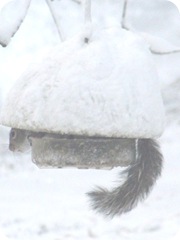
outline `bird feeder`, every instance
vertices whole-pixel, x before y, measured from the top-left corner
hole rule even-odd
[[[135,138],[157,138],[162,134],[164,125],[164,112],[157,72],[147,43],[135,33],[123,29],[119,26],[98,30],[94,29],[87,39],[84,34],[80,34],[54,47],[41,62],[27,69],[10,91],[1,114],[1,123],[6,126],[29,131],[33,133],[46,133],[40,138],[35,135],[30,136],[32,147],[32,159],[39,167],[48,167],[109,168],[128,165],[135,157]]]

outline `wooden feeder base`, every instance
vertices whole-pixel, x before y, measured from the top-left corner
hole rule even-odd
[[[73,167],[83,169],[111,169],[115,167],[122,166],[126,166],[130,164],[135,158],[135,139],[111,138],[93,138],[91,137],[87,138],[72,136],[74,137],[53,137],[45,136],[41,138],[35,137],[31,137],[32,147],[32,160],[38,167],[43,168],[60,168]]]

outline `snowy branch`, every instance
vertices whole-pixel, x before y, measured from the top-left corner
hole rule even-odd
[[[166,55],[173,54],[180,53],[180,49],[174,50],[173,51],[161,52],[155,51],[150,48],[151,53],[158,55]]]
[[[57,17],[54,11],[50,2],[50,0],[46,0],[46,2],[48,6],[50,11],[55,24],[57,29],[58,33],[59,36],[61,41],[64,41],[65,40],[61,30],[61,27]]]
[[[92,26],[91,11],[91,0],[84,0],[84,13],[85,29],[85,35],[84,40],[87,44],[89,42],[90,34],[91,36]]]
[[[91,0],[84,0],[84,10],[85,24],[88,23],[92,22],[91,21]]]
[[[11,39],[15,34],[18,30],[25,18],[30,5],[31,0],[23,0],[21,1],[17,0],[14,0],[10,1],[6,4],[3,7],[0,12],[0,44],[4,47],[6,47],[9,43]]]
[[[180,53],[180,48],[175,46],[174,46],[167,41],[161,38],[156,37],[146,33],[141,33],[140,31],[140,35],[147,41],[150,46],[150,50],[152,54],[160,55],[164,55]],[[124,0],[123,9],[122,13],[121,24],[122,28],[126,29],[127,30],[136,31],[130,27],[127,26],[127,20],[126,22],[127,16],[127,14],[128,0]]]
[[[152,54],[161,55],[165,55],[169,54],[180,53],[180,47],[178,46],[176,46],[168,41],[160,37],[155,36],[145,32],[139,32],[140,36],[148,43],[149,47],[150,50]]]
[[[71,0],[79,4],[81,4],[81,0]]]
[[[122,28],[127,29],[125,30],[129,30],[127,26],[126,25],[126,18],[127,12],[128,0],[124,0],[123,9],[121,23]]]

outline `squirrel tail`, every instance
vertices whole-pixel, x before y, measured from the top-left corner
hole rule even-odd
[[[160,147],[156,141],[152,139],[136,139],[136,160],[131,163],[122,173],[127,175],[125,182],[121,185],[115,188],[111,191],[99,187],[91,192],[87,193],[90,197],[92,202],[92,206],[96,211],[104,214],[104,215],[112,217],[116,215],[120,215],[129,211],[135,207],[138,203],[138,202],[142,200],[148,195],[156,181],[161,174],[163,162],[163,157],[160,151]]]

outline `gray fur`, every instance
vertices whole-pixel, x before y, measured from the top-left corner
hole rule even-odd
[[[26,130],[19,129],[15,128],[13,128],[10,130],[9,139],[9,149],[14,152],[27,152],[29,149],[30,151],[31,143],[30,137],[38,137],[40,138],[44,136],[45,134],[46,133],[38,132],[34,132]]]
[[[161,174],[163,162],[163,157],[160,151],[160,147],[156,141],[152,139],[137,139],[137,148],[136,161],[132,162],[122,173],[127,175],[127,178],[123,184],[115,188],[111,191],[100,187],[89,193],[88,194],[91,199],[93,209],[107,216],[112,217],[116,215],[120,215],[129,211],[135,207],[138,203],[138,202],[142,200],[148,195],[156,181]]]
[[[10,130],[9,139],[9,149],[14,152],[25,152],[29,150],[30,148],[30,144],[28,140],[29,131],[18,129],[13,128]]]

